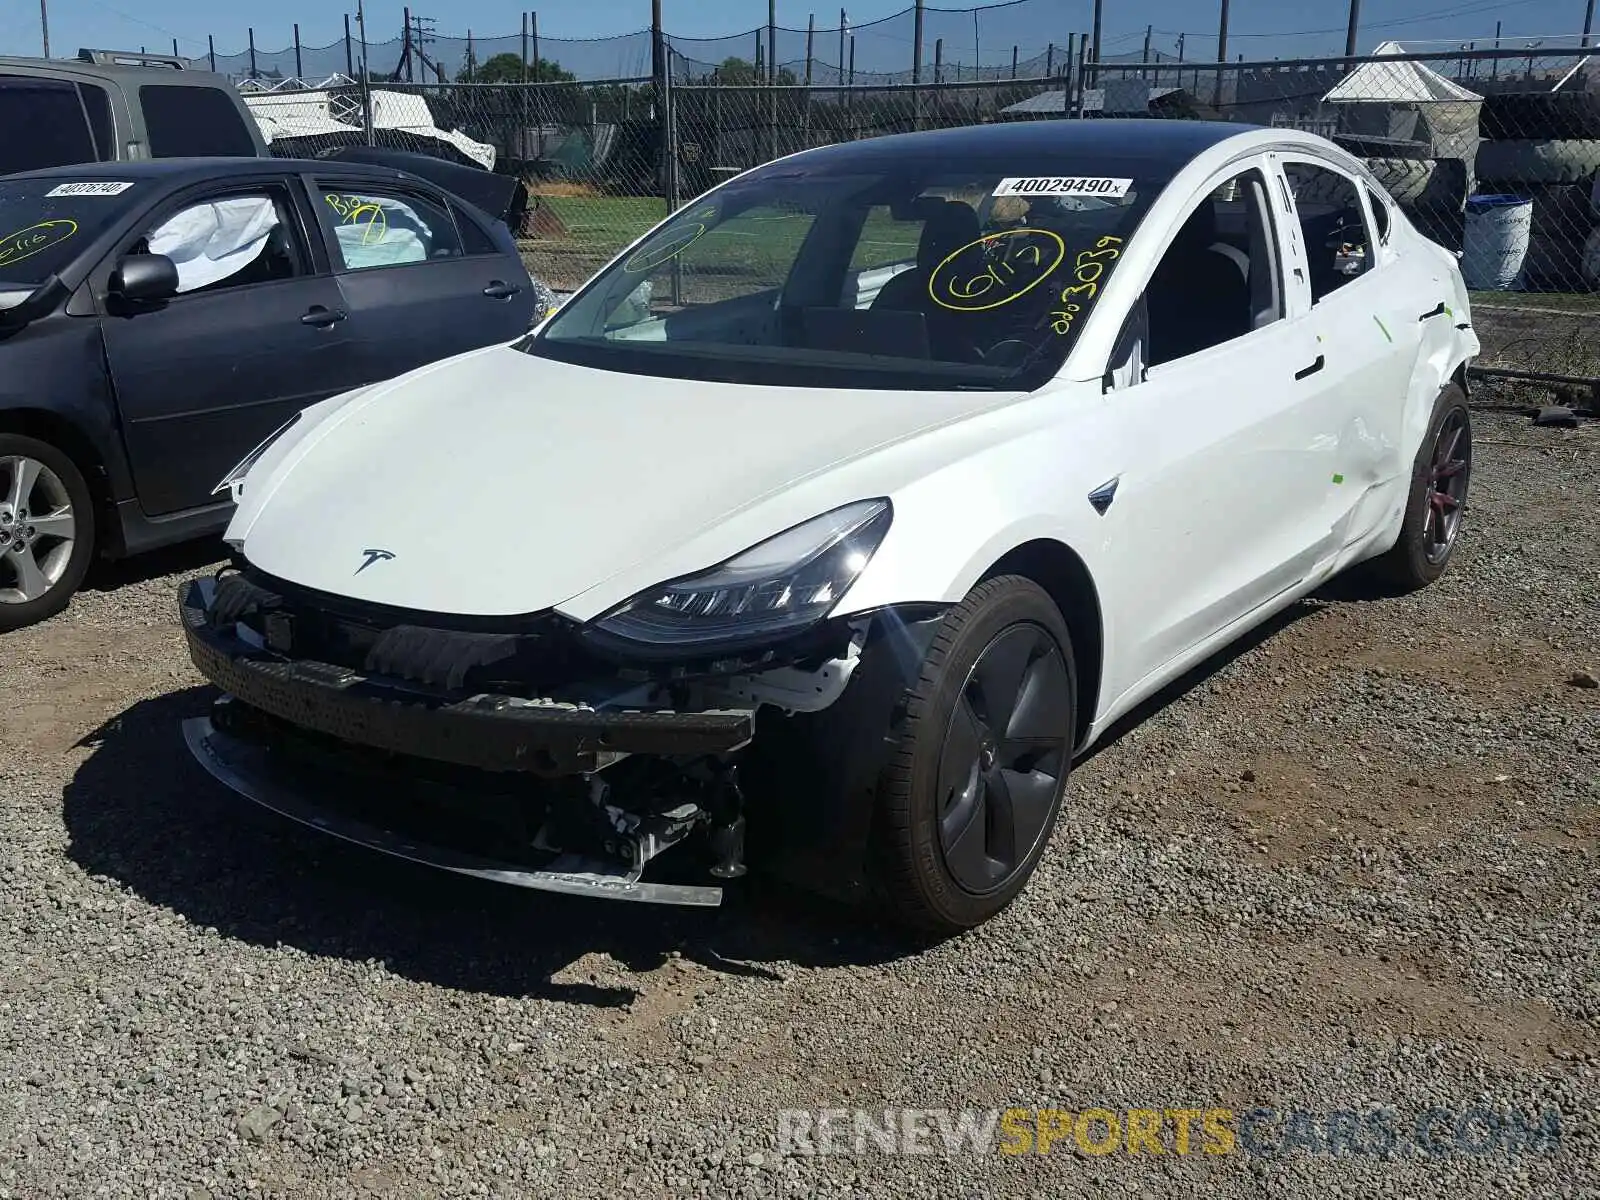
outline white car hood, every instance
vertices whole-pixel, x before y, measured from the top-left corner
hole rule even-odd
[[[271,575],[330,593],[423,611],[488,616],[534,613],[583,595],[580,619],[628,597],[608,594],[607,581],[638,588],[705,568],[830,507],[877,495],[856,471],[835,497],[825,488],[795,486],[898,441],[1018,399],[1018,393],[865,391],[730,385],[622,374],[573,366],[495,346],[427,367],[361,394],[327,417],[258,479],[253,473],[229,535],[252,564]]]

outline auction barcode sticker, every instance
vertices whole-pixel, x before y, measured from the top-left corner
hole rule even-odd
[[[993,192],[993,196],[1084,196],[1117,198],[1125,196],[1134,181],[1129,178],[1086,177],[1010,177],[1002,179]]]
[[[133,186],[132,182],[94,181],[61,184],[46,193],[46,197],[92,196],[114,196],[120,194]]]

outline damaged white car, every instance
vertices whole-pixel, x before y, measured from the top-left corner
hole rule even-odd
[[[402,857],[517,885],[632,900],[712,905],[748,865],[842,898],[872,898],[906,925],[947,932],[980,924],[1015,898],[1040,860],[1065,798],[1070,763],[1141,699],[1336,573],[1358,566],[1399,589],[1422,587],[1446,569],[1460,531],[1472,456],[1464,370],[1478,348],[1454,258],[1419,235],[1357,160],[1310,134],[1216,123],[1103,120],[964,128],[830,146],[777,161],[718,186],[632,245],[538,329],[518,342],[459,356],[306,410],[223,481],[237,496],[229,568],[185,588],[180,605],[194,662],[225,694],[185,734],[206,769],[243,795],[337,836]]]

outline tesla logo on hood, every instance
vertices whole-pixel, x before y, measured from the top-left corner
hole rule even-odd
[[[397,556],[389,550],[377,548],[369,548],[362,551],[366,561],[353,573],[358,575],[371,566],[378,562],[392,560]]]

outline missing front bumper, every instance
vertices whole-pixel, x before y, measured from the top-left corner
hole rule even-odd
[[[278,814],[351,843],[401,859],[502,884],[563,894],[651,903],[707,907],[721,904],[722,888],[630,879],[627,864],[569,853],[557,855],[539,869],[498,861],[441,845],[423,842],[340,811],[340,797],[329,793],[341,787],[338,780],[317,780],[277,762],[268,748],[219,731],[207,717],[183,722],[184,739],[197,760],[212,776],[237,793]]]
[[[245,642],[233,630],[212,625],[205,580],[187,585],[179,602],[190,656],[202,676],[246,705],[305,730],[367,748],[495,772],[521,772],[551,777],[595,772],[624,755],[682,756],[727,755],[746,746],[753,738],[754,708],[691,712],[592,708],[504,695],[452,698],[401,682],[323,662],[287,658]]]

